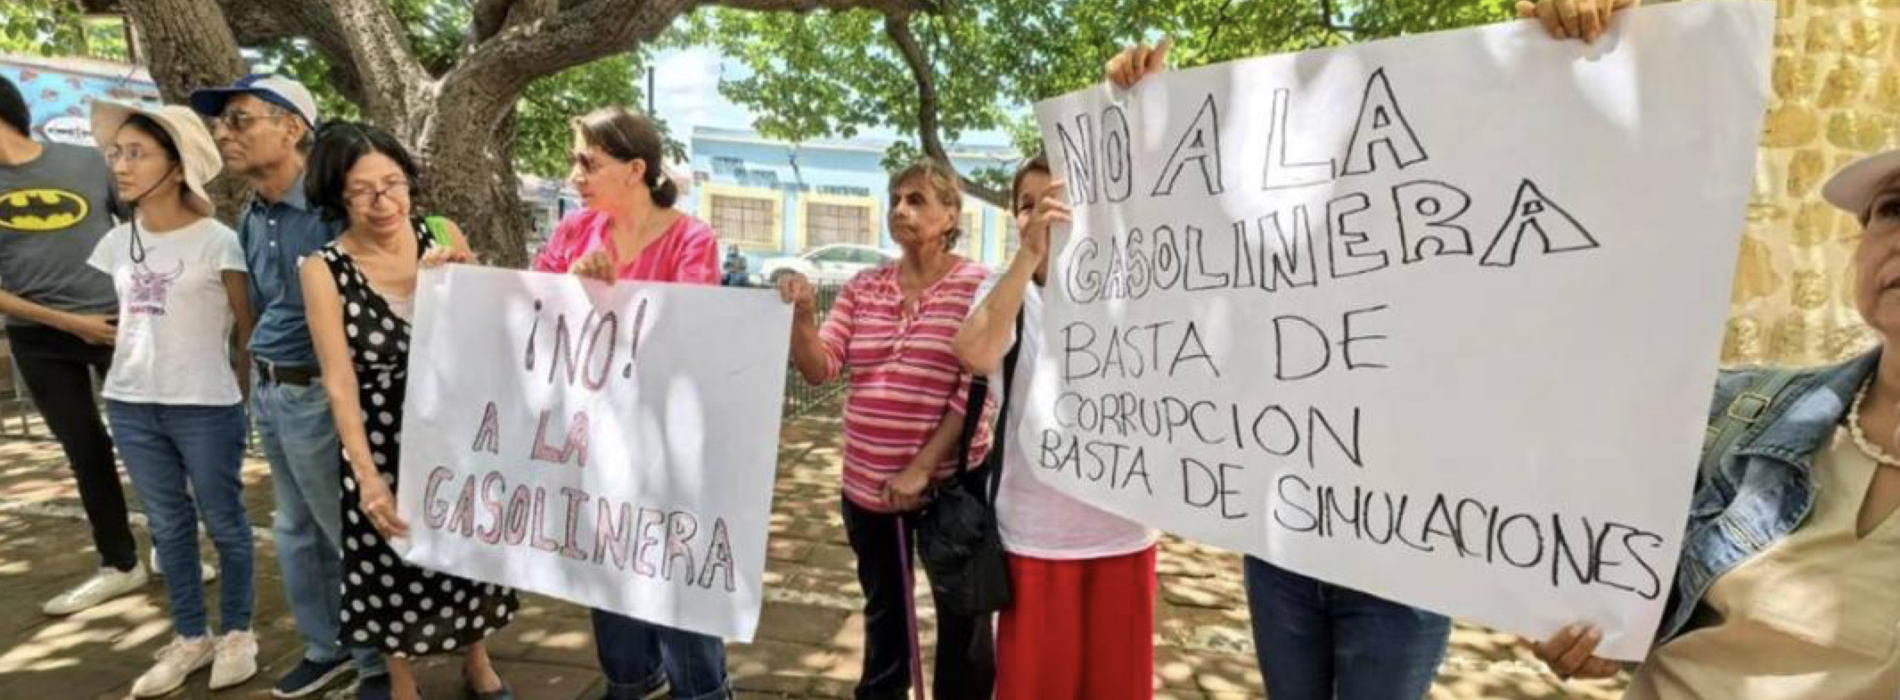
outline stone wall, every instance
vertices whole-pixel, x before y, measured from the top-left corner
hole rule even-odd
[[[1866,349],[1873,340],[1854,308],[1852,298],[1853,273],[1848,262],[1860,230],[1853,217],[1838,212],[1820,199],[1818,189],[1834,169],[1864,154],[1895,147],[1900,125],[1900,0],[1777,0],[1773,101],[1766,120],[1748,220],[1737,269],[1723,357],[1728,364],[1817,364],[1836,360]]]

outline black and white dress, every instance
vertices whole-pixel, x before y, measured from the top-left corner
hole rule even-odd
[[[395,554],[360,509],[360,495],[346,457],[343,471],[344,553],[340,642],[348,646],[370,646],[395,656],[408,657],[454,651],[480,641],[509,622],[518,605],[514,590],[412,566]],[[348,254],[333,242],[319,251],[334,278],[343,307],[344,330],[359,388],[359,399],[371,456],[393,492],[398,488],[398,459],[411,323],[369,284]],[[418,258],[434,244],[417,221]]]

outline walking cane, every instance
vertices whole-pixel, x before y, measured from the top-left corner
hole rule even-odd
[[[916,605],[914,597],[914,578],[904,518],[901,514],[895,519],[902,563],[902,580],[909,636],[910,665],[914,697],[918,700],[927,700],[923,674]]]

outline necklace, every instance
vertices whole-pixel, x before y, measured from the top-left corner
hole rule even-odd
[[[1889,455],[1884,449],[1870,441],[1863,432],[1860,425],[1859,407],[1866,397],[1874,379],[1870,377],[1856,393],[1848,417],[1848,425],[1850,436],[1858,448],[1863,454],[1882,466],[1900,468],[1900,459]]]

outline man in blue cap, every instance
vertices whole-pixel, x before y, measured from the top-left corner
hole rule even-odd
[[[199,90],[190,97],[192,109],[209,118],[227,171],[245,179],[253,192],[239,214],[238,231],[250,273],[251,308],[258,316],[249,349],[255,362],[251,413],[272,471],[275,501],[274,534],[288,602],[306,647],[302,662],[277,681],[272,694],[280,699],[311,696],[350,672],[350,656],[355,656],[360,698],[388,698],[388,678],[380,655],[368,648],[344,650],[338,641],[341,609],[341,466],[339,442],[306,324],[298,263],[335,238],[344,224],[325,220],[306,202],[303,181],[306,155],[319,115],[309,91],[296,81],[277,75],[250,75],[228,88]]]

